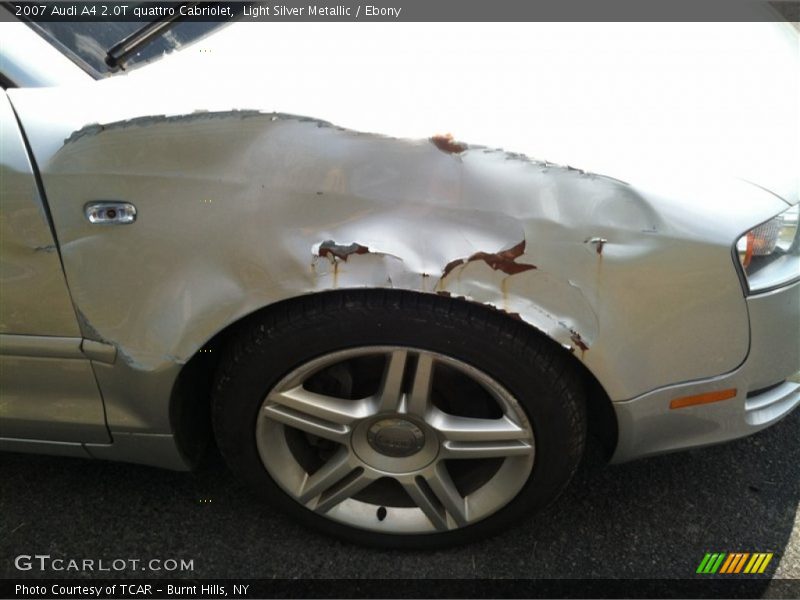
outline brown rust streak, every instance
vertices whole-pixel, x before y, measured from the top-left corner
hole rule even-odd
[[[446,134],[437,134],[431,137],[430,140],[439,150],[449,154],[459,154],[467,150],[467,145],[455,140],[452,134],[448,133]]]
[[[478,252],[465,259],[460,259],[452,261],[445,266],[443,271],[442,278],[446,277],[457,267],[475,261],[483,261],[494,270],[498,270],[508,275],[514,275],[526,271],[536,269],[536,265],[521,263],[517,263],[515,260],[524,254],[526,243],[524,239],[516,245],[508,249],[495,253]]]

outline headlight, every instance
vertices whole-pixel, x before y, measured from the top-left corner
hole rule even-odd
[[[800,238],[798,234],[798,218],[800,206],[796,205],[768,221],[746,232],[737,242],[736,249],[751,292],[755,292],[782,285],[800,277]]]

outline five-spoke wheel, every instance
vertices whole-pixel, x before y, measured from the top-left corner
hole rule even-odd
[[[508,503],[526,482],[534,462],[534,443],[532,429],[519,403],[496,381],[483,372],[460,361],[430,351],[399,347],[364,347],[327,354],[297,368],[281,380],[265,398],[255,430],[259,453],[266,469],[288,494],[310,509],[347,524],[374,530],[416,533],[457,528],[486,517]],[[451,461],[472,461],[469,472],[450,467]],[[471,390],[472,396],[453,398],[452,387]],[[366,390],[375,381],[378,387],[365,396],[355,396],[354,390]],[[327,383],[327,392],[314,391]],[[316,455],[317,461],[308,461],[308,455]],[[380,490],[368,493],[374,483]]]
[[[221,360],[213,397],[212,416],[217,443],[228,465],[271,502],[303,522],[325,532],[368,545],[400,547],[434,547],[475,540],[517,523],[524,515],[553,501],[573,475],[584,450],[586,420],[582,379],[573,359],[564,349],[523,324],[492,310],[440,296],[388,291],[363,290],[320,294],[276,307],[243,321]]]

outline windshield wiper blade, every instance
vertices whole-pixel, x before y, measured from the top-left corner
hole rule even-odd
[[[118,70],[130,57],[152,41],[160,36],[182,18],[180,7],[189,7],[199,4],[199,2],[184,2],[179,5],[173,15],[163,17],[151,22],[137,30],[107,50],[105,62],[112,71]]]

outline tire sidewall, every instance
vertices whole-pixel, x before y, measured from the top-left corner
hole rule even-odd
[[[543,349],[487,325],[486,320],[457,318],[445,315],[421,315],[402,309],[359,307],[332,315],[322,310],[294,322],[288,320],[283,327],[252,324],[257,334],[246,336],[236,361],[217,387],[214,400],[214,427],[219,447],[230,467],[265,497],[299,520],[330,534],[363,544],[385,547],[436,547],[472,541],[505,529],[532,511],[549,504],[567,483],[576,466],[568,441],[581,434],[565,405],[576,400],[556,391],[560,388],[552,354],[563,350],[551,343],[543,344]],[[456,530],[434,534],[393,535],[350,527],[310,511],[297,502],[275,483],[261,461],[255,437],[257,415],[267,393],[288,373],[312,359],[334,352],[358,347],[387,345],[411,347],[450,356],[481,370],[503,386],[521,405],[533,429],[535,444],[535,457],[532,471],[526,483],[511,502],[485,519]]]

